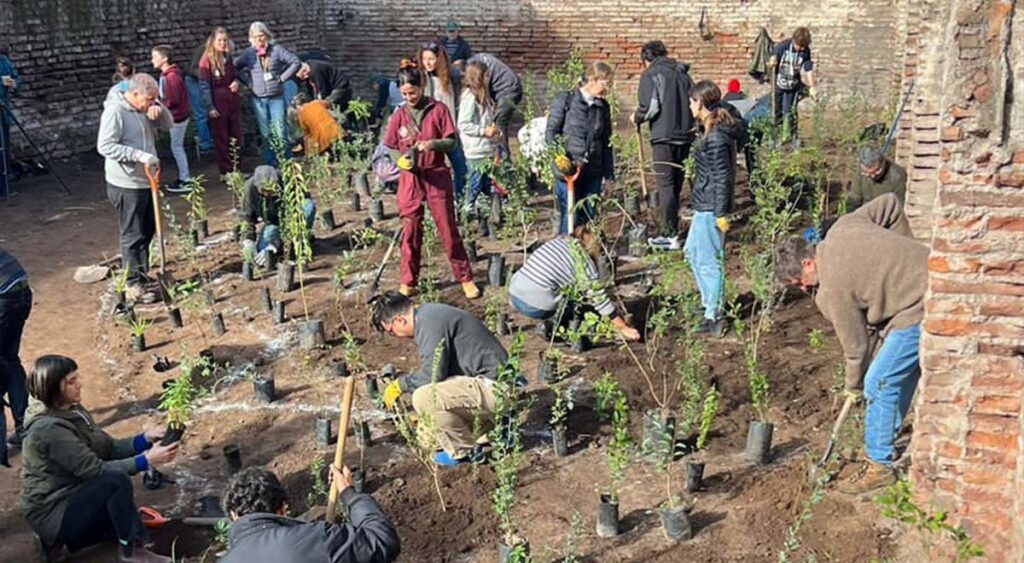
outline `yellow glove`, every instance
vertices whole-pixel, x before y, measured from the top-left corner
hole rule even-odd
[[[400,170],[409,171],[413,168],[413,164],[411,160],[407,156],[403,155],[398,160],[396,164]]]
[[[555,157],[555,162],[556,166],[560,172],[564,175],[570,175],[574,173],[574,168],[572,162],[565,154],[561,154]]]
[[[846,389],[848,390],[844,390],[844,399],[851,399],[854,405],[859,404],[862,399],[862,393],[859,391]]]
[[[393,410],[396,400],[403,394],[397,379],[390,382],[385,389],[383,395],[383,401],[386,407]]]
[[[817,92],[816,87],[809,87],[808,89],[808,93],[810,97],[816,99],[817,97]]]
[[[730,226],[728,220],[724,217],[720,217],[716,219],[716,224],[718,228],[723,234],[728,232]]]

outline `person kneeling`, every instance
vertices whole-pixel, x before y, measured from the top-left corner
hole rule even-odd
[[[252,177],[245,183],[242,209],[240,215],[243,222],[243,251],[247,256],[255,255],[255,262],[261,266],[267,264],[268,254],[277,254],[283,249],[283,241],[281,235],[284,207],[281,197],[282,188],[278,171],[270,165],[260,165],[255,170]],[[312,240],[312,228],[316,212],[315,205],[308,193],[304,199],[303,213],[306,227]],[[257,240],[256,233],[256,225],[261,220],[265,223]]]
[[[356,492],[350,482],[351,474],[347,467],[341,470],[330,464],[331,477],[337,482],[341,500],[345,505],[350,523],[307,522],[287,517],[287,493],[274,473],[259,467],[246,468],[231,479],[224,496],[224,506],[232,521],[229,533],[229,552],[220,559],[221,563],[243,562],[247,563],[274,562],[306,563],[330,561],[368,563],[386,563],[396,560],[400,551],[400,541],[393,525],[370,495]]]
[[[22,512],[36,536],[37,546],[47,561],[55,559],[65,545],[72,553],[93,544],[116,539],[120,545],[119,561],[126,563],[152,563],[171,562],[170,558],[154,554],[143,548],[144,530],[133,496],[133,489],[129,476],[175,459],[178,444],[152,445],[163,436],[164,428],[153,428],[132,437],[115,439],[98,427],[91,415],[81,404],[83,380],[77,372],[78,366],[72,359],[57,355],[46,355],[37,360],[29,382],[29,390],[35,401],[31,402],[26,423],[27,436],[24,441],[21,500]]]
[[[443,304],[425,304],[417,307],[409,298],[397,292],[389,291],[378,297],[372,302],[372,322],[376,329],[399,337],[415,339],[421,364],[417,372],[396,378],[384,390],[383,399],[387,408],[393,408],[402,393],[412,393],[412,404],[418,414],[431,413],[436,430],[436,441],[443,450],[435,454],[434,461],[439,465],[456,465],[467,462],[482,462],[484,458],[482,446],[495,408],[494,388],[499,368],[508,361],[508,354],[502,345],[480,320],[465,311]],[[482,434],[473,435],[476,429]]]
[[[559,237],[544,244],[529,256],[523,267],[514,274],[509,286],[510,302],[517,311],[533,319],[546,320],[556,316],[568,290],[583,285],[588,303],[565,302],[561,321],[568,321],[571,314],[578,307],[588,305],[604,317],[610,317],[612,323],[627,341],[639,340],[639,332],[619,316],[600,283],[595,261],[600,255],[600,245],[596,237],[584,226],[576,227],[571,237]]]

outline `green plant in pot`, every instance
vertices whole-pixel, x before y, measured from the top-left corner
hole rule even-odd
[[[554,450],[558,457],[568,456],[568,429],[569,415],[574,407],[574,400],[572,389],[567,381],[561,380],[549,386],[553,395],[553,399],[548,422],[552,433]]]
[[[284,209],[283,232],[286,246],[296,266],[304,317],[304,322],[299,326],[300,346],[305,349],[325,346],[324,326],[321,320],[310,319],[308,302],[305,290],[305,272],[313,257],[312,234],[305,218],[305,203],[309,193],[307,175],[301,163],[296,158],[282,163],[281,174],[283,187],[282,200]]]
[[[188,189],[183,196],[189,205],[188,216],[191,229],[198,232],[200,236],[204,237],[208,236],[208,211],[205,199],[205,177],[202,175],[195,175],[188,180],[186,185]]]
[[[199,397],[199,392],[193,381],[192,365],[183,360],[180,369],[180,375],[169,385],[163,391],[160,402],[159,408],[167,412],[167,428],[161,444],[166,445],[180,440],[185,432],[187,423],[194,406],[194,401]]]
[[[528,543],[520,536],[513,518],[512,511],[517,501],[516,494],[519,478],[519,469],[524,458],[522,428],[531,403],[520,394],[521,360],[525,337],[520,330],[514,337],[507,361],[498,371],[497,381],[494,387],[495,403],[493,418],[497,423],[490,433],[492,448],[490,460],[496,476],[496,483],[492,496],[492,506],[498,518],[500,535],[499,552],[499,561],[525,561],[529,551]]]
[[[606,461],[609,478],[606,493],[601,493],[597,523],[597,533],[599,537],[613,537],[619,534],[618,507],[621,490],[627,471],[632,459],[632,441],[628,433],[629,409],[626,396],[612,376],[607,373],[594,384],[597,412],[604,418],[610,421],[612,434],[606,449]]]
[[[142,317],[137,317],[130,320],[129,325],[131,330],[133,346],[136,352],[142,352],[146,350],[145,333],[152,324],[153,322]]]

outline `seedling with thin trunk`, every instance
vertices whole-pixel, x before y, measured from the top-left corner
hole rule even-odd
[[[396,429],[403,438],[417,461],[430,472],[442,511],[446,511],[447,507],[441,488],[438,473],[439,469],[433,460],[433,455],[439,448],[436,424],[434,417],[434,407],[437,403],[436,388],[446,343],[442,342],[435,350],[431,371],[432,377],[430,385],[431,397],[431,408],[418,414],[419,418],[418,423],[413,422],[410,412],[401,400],[397,401],[392,416]]]

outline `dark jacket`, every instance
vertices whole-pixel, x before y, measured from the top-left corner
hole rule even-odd
[[[689,106],[689,96],[694,84],[687,73],[689,66],[666,57],[657,57],[641,76],[638,93],[638,104],[634,119],[636,123],[649,122],[651,131],[651,143],[674,143],[678,144],[692,142],[694,135],[694,122]]]
[[[322,99],[344,111],[352,97],[352,88],[348,79],[337,67],[327,61],[310,60],[305,63],[309,65],[311,71],[308,80],[300,82],[301,89],[313,100]]]
[[[140,454],[151,446],[142,435],[120,439],[115,439],[98,427],[89,413],[78,404],[67,410],[47,409],[42,403],[33,400],[30,404],[26,422],[27,435],[22,448],[23,461],[21,491],[21,506],[23,515],[35,532],[48,544],[53,544],[58,534],[70,497],[87,481],[98,476],[102,472],[118,472],[132,475],[148,467],[145,457]]]
[[[711,132],[698,138],[693,149],[696,167],[692,199],[694,212],[713,212],[716,217],[727,216],[732,210],[737,148],[742,132],[741,121],[730,124],[720,124],[712,128]]]
[[[420,357],[420,367],[417,372],[398,378],[399,384],[403,392],[411,392],[423,385],[432,383],[436,349],[440,346],[445,346],[439,362],[437,380],[441,381],[452,376],[477,376],[495,380],[499,369],[508,359],[507,352],[497,339],[478,318],[463,310],[443,304],[425,304],[417,307],[414,314],[414,337]]]
[[[255,227],[261,218],[266,225],[281,225],[281,203],[279,198],[276,194],[265,198],[260,192],[260,187],[269,182],[278,184],[278,193],[281,188],[278,171],[269,165],[260,165],[255,170],[253,176],[248,179],[243,190],[243,199],[240,217],[246,223],[242,234],[245,239],[255,240]]]
[[[449,57],[450,62],[454,63],[460,61],[466,61],[473,56],[470,45],[461,36],[454,41],[451,41],[445,36],[438,39],[439,44],[444,47]]]
[[[567,154],[574,164],[582,165],[580,177],[594,177],[599,176],[606,179],[614,179],[614,163],[612,150],[609,145],[612,132],[612,125],[608,103],[604,99],[595,98],[592,104],[588,104],[579,87],[571,91],[560,94],[553,100],[547,123],[546,141],[549,146],[553,145],[558,137],[562,137]],[[562,173],[552,164],[556,177],[561,179]]]
[[[495,56],[487,53],[482,53],[472,56],[467,63],[480,62],[487,67],[489,74],[489,88],[492,99],[497,102],[503,98],[509,98],[517,104],[521,101],[523,93],[521,80],[512,69]]]
[[[870,201],[885,193],[894,193],[901,202],[904,202],[907,180],[907,175],[904,168],[893,162],[886,161],[886,168],[880,177],[876,179],[859,174],[853,181],[851,190],[847,199],[847,211],[851,212]]]
[[[0,294],[18,282],[23,281],[28,279],[27,273],[15,257],[0,247]]]
[[[396,560],[400,551],[400,541],[392,524],[371,496],[357,492],[350,487],[342,491],[340,498],[347,508],[350,522],[346,524],[331,524],[321,521],[308,523],[274,514],[256,513],[247,515],[232,523],[229,534],[230,551],[218,561],[222,563],[386,563]]]

